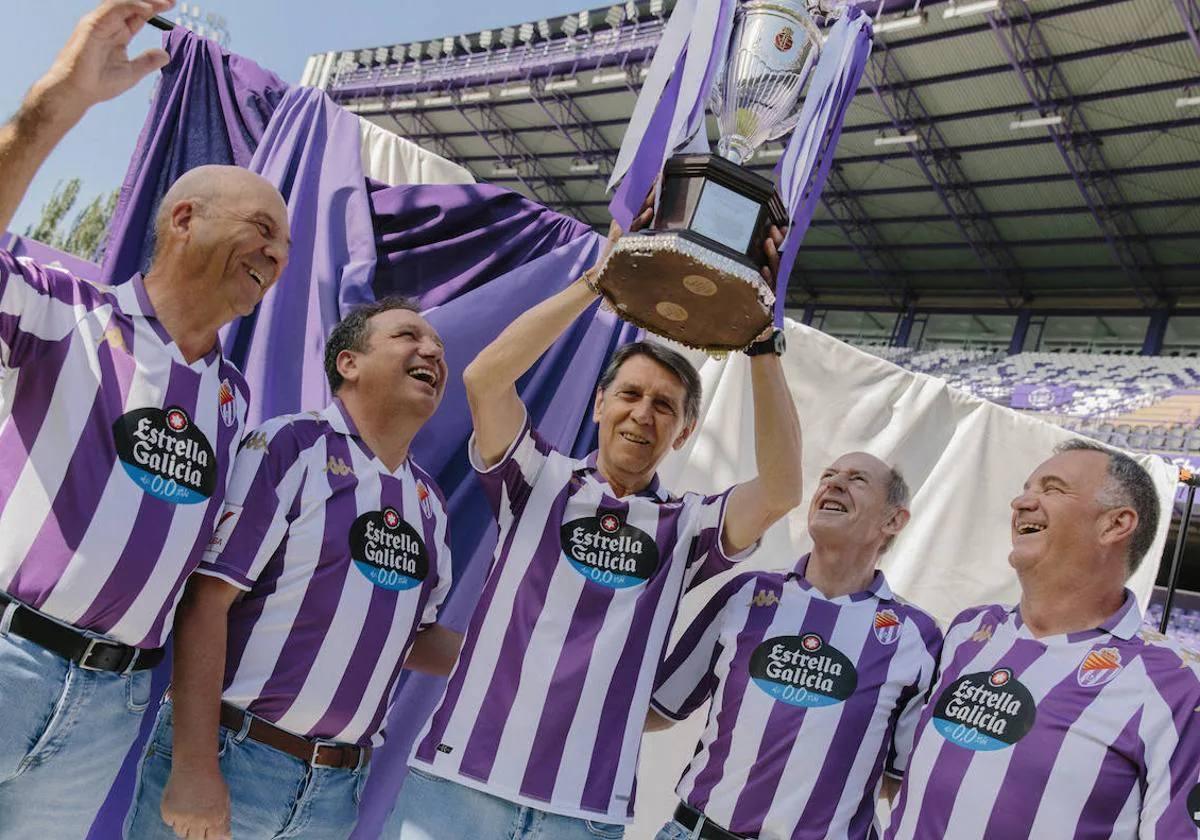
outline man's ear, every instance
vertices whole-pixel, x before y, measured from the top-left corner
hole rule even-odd
[[[336,367],[343,380],[347,382],[356,382],[359,375],[357,363],[357,354],[349,350],[341,350],[336,359]]]
[[[886,521],[882,527],[884,534],[892,538],[898,535],[908,523],[911,517],[910,511],[902,507],[895,508],[890,518]]]
[[[672,450],[679,450],[688,441],[696,426],[696,421],[691,421],[685,425],[683,429],[675,439],[672,445]]]
[[[597,387],[594,398],[593,413],[593,417],[592,418],[595,423],[599,424],[601,417],[603,403],[604,393],[602,389]]]
[[[1103,514],[1099,537],[1102,544],[1107,545],[1130,540],[1137,529],[1139,521],[1138,513],[1132,507],[1120,507],[1107,511]]]
[[[195,204],[190,198],[176,202],[171,209],[170,218],[170,227],[173,233],[180,236],[186,236],[190,234],[193,221],[197,214]]]

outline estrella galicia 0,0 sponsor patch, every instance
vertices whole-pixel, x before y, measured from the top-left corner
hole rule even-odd
[[[647,533],[622,521],[616,513],[601,513],[596,516],[579,518],[563,524],[560,530],[560,544],[564,556],[574,569],[590,581],[614,589],[622,589],[642,584],[653,576],[659,565],[659,547]]]
[[[809,633],[799,636],[780,636],[769,639],[759,644],[752,654],[749,668],[751,677],[757,686],[777,700],[796,706],[808,708],[829,706],[842,702],[852,695],[857,686],[857,673],[855,667],[845,655],[828,643],[818,633]]]
[[[422,539],[407,521],[403,519],[395,509],[388,507],[381,511],[373,511],[360,515],[351,526],[349,538],[351,556],[357,568],[375,585],[390,590],[406,590],[417,586],[427,578],[429,563],[428,552]]]
[[[154,497],[173,504],[194,504],[207,501],[214,491],[217,478],[217,466],[214,451],[204,434],[193,425],[186,411],[178,407],[147,407],[129,411],[113,423],[114,445],[125,471],[138,486]]]
[[[977,672],[960,677],[942,692],[934,707],[933,723],[941,735],[958,746],[977,751],[992,751],[1010,747],[1026,735],[1033,727],[1036,717],[1036,708],[1032,695],[1007,668],[998,668],[990,672]]]

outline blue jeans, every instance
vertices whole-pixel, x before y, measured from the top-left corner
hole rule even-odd
[[[317,767],[272,747],[246,738],[245,734],[221,727],[218,738],[219,766],[230,792],[232,835],[239,840],[256,840],[268,838],[302,838],[306,840],[339,840],[349,837],[356,824],[360,797],[368,771]],[[162,821],[160,809],[163,793],[170,774],[173,736],[172,705],[168,701],[161,706],[139,773],[133,804],[125,822],[125,837],[131,840],[175,840],[175,832]]]
[[[78,840],[85,837],[138,733],[140,722],[150,698],[151,678],[148,670],[125,675],[86,670],[33,642],[13,634],[0,634],[0,839]]]
[[[618,840],[624,837],[624,826],[563,816],[520,805],[426,773],[410,767],[398,800],[382,836],[391,840],[540,840]]]
[[[673,820],[664,825],[662,829],[657,834],[654,840],[693,840],[693,832],[685,827],[677,821]]]

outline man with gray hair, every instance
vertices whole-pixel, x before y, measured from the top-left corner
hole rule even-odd
[[[707,602],[679,640],[658,675],[647,729],[661,729],[687,717],[711,698],[706,728],[676,790],[683,800],[657,840],[736,840],[747,837],[795,840],[864,839],[871,829],[880,788],[890,797],[906,767],[923,700],[935,676],[942,636],[933,617],[893,595],[877,563],[909,518],[909,490],[900,472],[867,453],[855,452],[841,456],[823,472],[807,513],[813,548],[788,572],[755,571],[734,576]]]
[[[251,312],[284,270],[289,248],[287,208],[277,190],[259,175],[232,167],[202,167],[180,177],[161,202],[155,258],[146,272],[112,289],[84,282],[64,270],[0,255],[0,705],[7,715],[0,736],[0,837],[83,837],[107,793],[150,703],[150,668],[160,660],[183,584],[199,561],[219,513],[245,421],[249,392],[240,374],[222,355],[217,335],[222,326]],[[155,48],[130,59],[126,47],[151,16],[169,11],[170,0],[108,0],[82,18],[48,72],[29,90],[15,116],[0,128],[0,231],[5,230],[39,166],[89,108],[124,92],[168,61],[165,51]]]
[[[945,838],[1030,838],[1034,840],[1181,840],[1200,837],[1200,656],[1141,626],[1142,616],[1125,582],[1144,560],[1157,532],[1161,506],[1151,476],[1129,456],[1084,440],[1065,442],[1035,470],[1012,503],[1010,563],[1018,575],[1022,593],[1018,606],[982,606],[963,611],[947,630],[939,680],[921,717],[913,756],[887,836],[891,840]]]

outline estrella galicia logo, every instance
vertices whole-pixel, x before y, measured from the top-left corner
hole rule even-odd
[[[808,633],[801,636],[780,636],[769,639],[758,645],[752,654],[749,669],[751,677],[758,687],[774,698],[790,705],[809,708],[830,706],[842,702],[852,695],[857,686],[857,673],[855,667],[845,655],[829,644],[818,633]]]
[[[1009,668],[999,668],[992,671],[968,674],[953,682],[940,696],[934,708],[933,723],[941,735],[958,746],[977,751],[990,751],[1008,748],[1029,733],[1036,719],[1036,709],[1032,695],[1013,675]]]
[[[411,589],[424,581],[428,573],[429,561],[426,546],[415,530],[390,506],[381,511],[373,511],[360,515],[351,526],[349,538],[351,556],[357,568],[376,586],[395,591]]]
[[[610,588],[619,589],[640,585],[653,576],[659,565],[658,547],[652,538],[642,530],[621,521],[615,513],[606,513],[596,516],[579,518],[563,524],[560,530],[560,543],[564,556],[575,570],[591,581]]]
[[[1189,815],[1196,826],[1200,828],[1200,784],[1196,784],[1191,790],[1187,798],[1186,803]]]
[[[127,412],[113,423],[114,444],[125,471],[144,491],[157,498],[173,504],[194,504],[207,501],[214,491],[217,478],[217,465],[213,449],[204,434],[192,424],[186,411],[178,407],[147,407]]]

